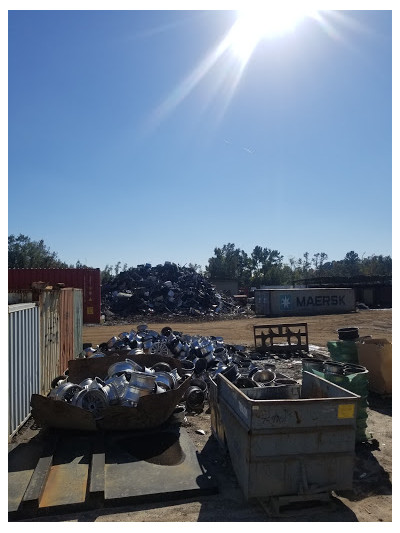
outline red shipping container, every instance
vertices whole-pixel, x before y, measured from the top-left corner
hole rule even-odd
[[[96,268],[91,269],[83,268],[76,269],[72,268],[62,269],[58,268],[42,269],[29,268],[25,269],[8,269],[8,288],[9,292],[20,289],[32,289],[32,282],[44,282],[53,285],[57,283],[63,283],[66,287],[79,288],[83,290],[83,323],[100,323],[101,292],[100,269]]]

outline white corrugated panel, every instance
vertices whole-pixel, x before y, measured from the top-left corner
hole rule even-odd
[[[40,393],[40,334],[39,309],[36,303],[23,303],[8,306],[9,317],[8,322],[9,329],[8,334],[9,357],[8,361],[9,371],[9,437],[26,421],[30,413],[30,404],[31,394]]]

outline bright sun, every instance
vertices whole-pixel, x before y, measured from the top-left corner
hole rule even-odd
[[[242,61],[246,62],[249,57],[260,40],[267,38],[275,37],[292,31],[300,21],[310,15],[310,13],[299,9],[279,7],[266,7],[263,9],[238,11],[238,17],[228,36],[228,41],[232,52]]]

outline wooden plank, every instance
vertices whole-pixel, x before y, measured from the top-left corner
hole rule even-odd
[[[59,439],[59,444],[53,458],[53,462],[39,506],[40,509],[51,507],[66,506],[76,504],[84,504],[86,497],[89,474],[89,466],[91,454],[91,450],[90,441],[87,436],[76,434],[66,435]]]
[[[30,510],[37,510],[48,479],[53,460],[53,454],[45,457],[41,457],[33,473],[29,484],[21,502],[21,510],[25,511]]]

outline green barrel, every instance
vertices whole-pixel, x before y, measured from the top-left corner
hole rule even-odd
[[[343,388],[360,396],[360,399],[358,407],[356,425],[356,442],[363,442],[369,439],[366,434],[367,425],[368,389],[368,370],[364,367],[349,364],[347,367],[345,364],[345,374],[338,374],[326,371],[324,375],[325,379],[342,387]]]
[[[346,341],[340,340],[338,341],[327,341],[327,347],[329,352],[332,360],[341,362],[358,364],[358,356],[357,343],[353,341]]]

